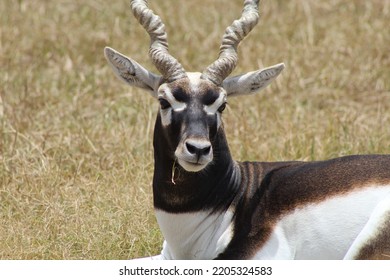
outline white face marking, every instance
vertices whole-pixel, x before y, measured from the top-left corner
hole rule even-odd
[[[180,166],[184,168],[186,171],[191,172],[198,172],[205,168],[206,164],[199,164],[191,163],[187,161],[183,160],[179,158],[178,157],[178,162]]]
[[[172,108],[167,108],[169,109],[160,109],[160,112],[162,124],[163,126],[167,126],[170,125],[172,116]]]
[[[218,110],[222,104],[223,105],[226,101],[226,92],[222,91],[220,94],[220,95],[212,104],[208,105],[204,105],[204,109],[208,115],[213,115],[218,112]]]
[[[161,98],[165,100],[172,106],[166,109],[160,109],[161,117],[162,122],[163,126],[167,126],[171,123],[172,111],[173,109],[176,113],[182,111],[187,107],[186,103],[177,101],[175,97],[173,95],[169,87],[166,84],[162,84],[158,90],[158,92],[157,99]]]
[[[215,100],[213,104],[208,105],[204,105],[204,110],[208,113],[206,114],[212,115],[217,114],[217,127],[219,128],[222,122],[221,119],[221,114],[218,110],[222,104],[226,103],[227,94],[226,93],[224,89],[220,94],[220,96]]]

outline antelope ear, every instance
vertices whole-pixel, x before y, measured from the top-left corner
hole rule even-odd
[[[256,93],[264,88],[270,84],[281,72],[286,66],[282,63],[266,68],[240,75],[225,79],[223,83],[223,87],[226,91],[228,96],[248,95]]]
[[[141,88],[147,90],[153,97],[157,98],[156,92],[161,80],[161,76],[153,73],[147,70],[135,61],[131,59],[109,47],[105,47],[104,52],[106,58],[115,73],[118,77],[129,85]]]

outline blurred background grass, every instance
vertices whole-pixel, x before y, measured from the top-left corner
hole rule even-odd
[[[117,80],[103,58],[103,47],[109,45],[133,58],[149,69],[155,71],[147,56],[149,38],[131,15],[128,0],[119,1],[87,0],[83,1],[67,0],[50,1],[2,0],[0,4],[0,259],[125,259],[159,253],[162,239],[152,211],[151,181],[153,169],[152,132],[157,104],[147,93],[128,87]],[[237,160],[279,161],[284,160],[320,160],[349,154],[390,153],[390,0],[268,1],[261,2],[261,21],[240,47],[237,74],[282,62],[287,66],[280,78],[259,95],[229,99],[229,107],[224,115],[225,126],[232,153]],[[188,71],[201,71],[216,58],[223,30],[241,14],[242,0],[200,0],[194,1],[154,0],[149,4],[162,18],[166,25],[171,53],[178,58]]]

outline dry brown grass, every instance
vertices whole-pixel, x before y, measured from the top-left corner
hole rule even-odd
[[[83,1],[67,0],[51,1],[1,0],[0,8],[0,259],[122,259],[159,253],[162,238],[153,216],[151,195],[152,161],[152,129],[157,106],[147,94],[118,82],[105,62],[102,52],[104,46],[109,45],[130,56],[150,69],[154,69],[147,57],[148,37],[132,17],[128,7],[128,0],[118,1],[87,0]],[[390,153],[390,35],[389,31],[390,0],[275,1],[262,1],[262,16],[260,24],[241,45],[238,73],[285,61],[287,68],[277,81],[261,94],[244,98],[231,99],[225,117],[225,126],[233,155],[239,160],[317,160],[349,154]],[[157,0],[149,2],[166,23],[171,51],[189,71],[199,71],[215,59],[224,28],[240,14],[242,1],[203,0],[192,1]]]

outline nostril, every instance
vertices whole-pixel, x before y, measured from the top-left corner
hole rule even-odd
[[[189,153],[194,154],[198,153],[197,152],[197,149],[194,145],[187,143],[186,142],[186,147]]]
[[[210,153],[211,147],[212,146],[207,146],[209,147],[206,147],[201,150],[201,154],[204,155],[208,155]]]

